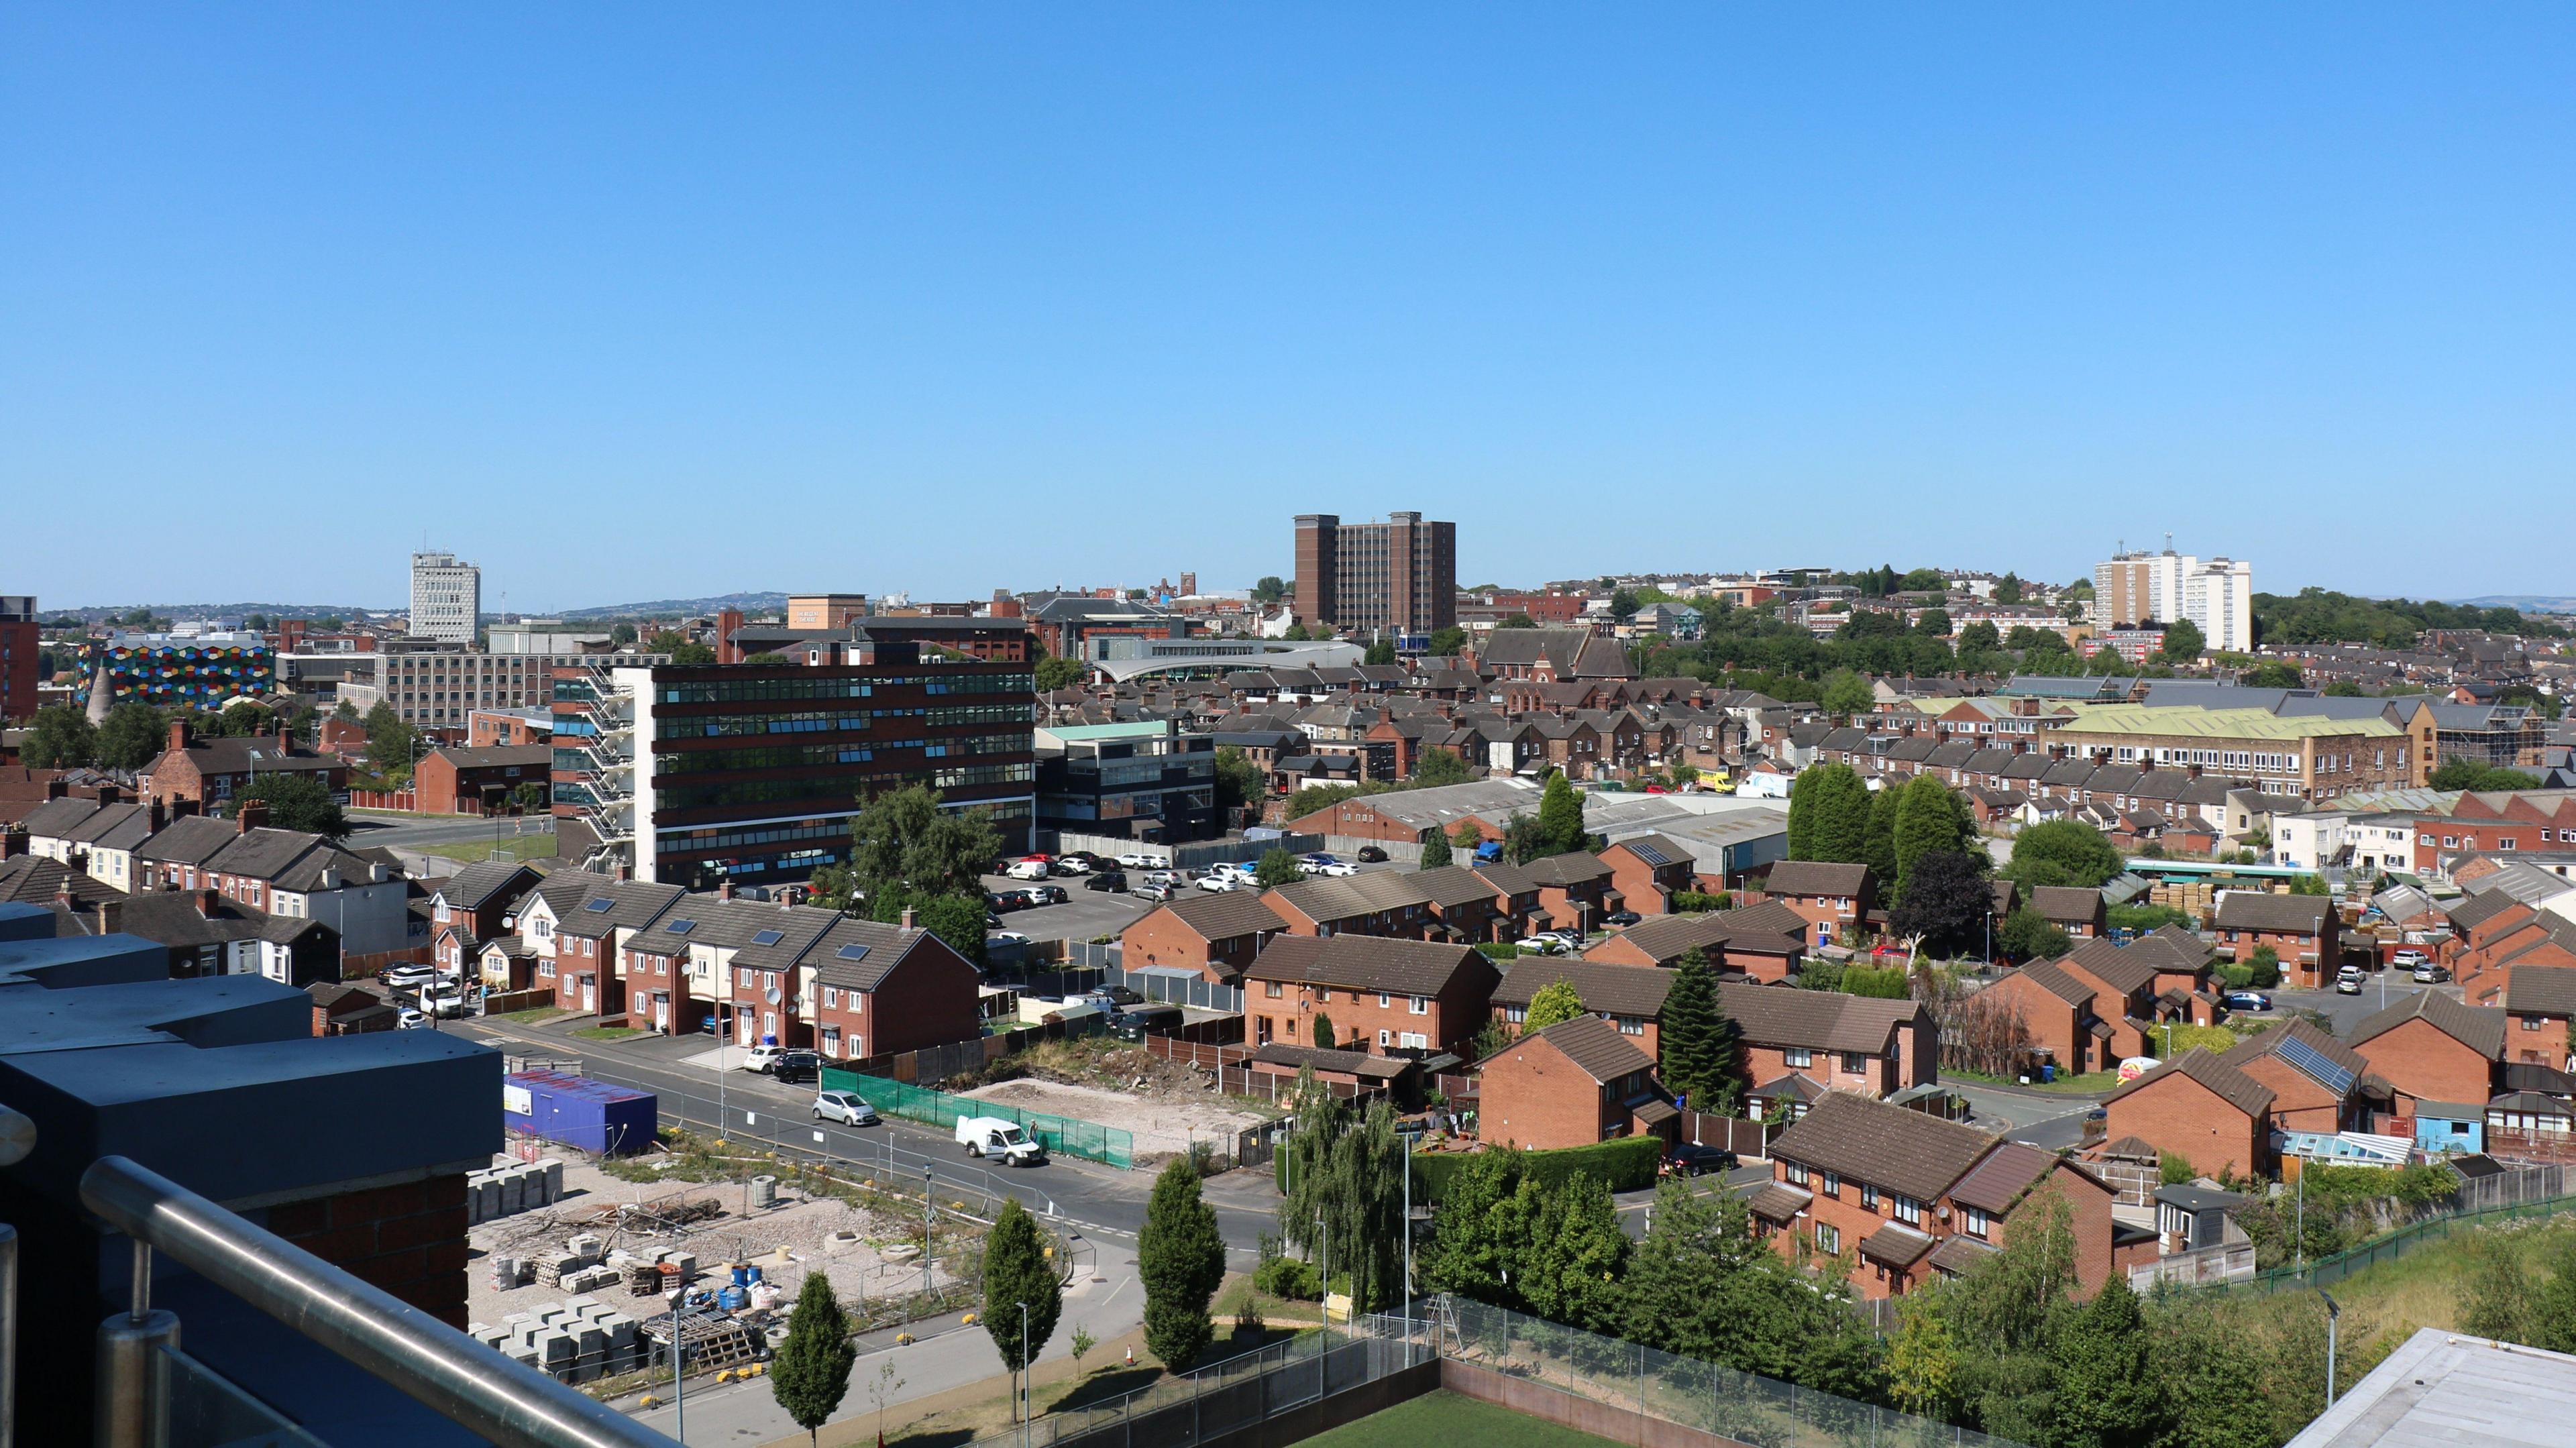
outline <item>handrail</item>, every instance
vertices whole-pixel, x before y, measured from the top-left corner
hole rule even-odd
[[[676,1448],[672,1440],[522,1363],[495,1353],[438,1320],[122,1156],[109,1155],[94,1162],[81,1178],[81,1202],[117,1230],[148,1245],[452,1421],[504,1448]]]

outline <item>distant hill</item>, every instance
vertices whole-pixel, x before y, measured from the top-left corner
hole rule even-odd
[[[726,608],[738,609],[748,614],[766,611],[783,612],[788,596],[782,592],[741,592],[726,595],[681,599],[669,599],[562,611],[548,616],[567,619],[694,615],[711,613]]]
[[[78,617],[88,623],[114,619],[143,608],[156,617],[177,620],[225,618],[238,619],[250,614],[263,614],[270,618],[313,618],[337,616],[345,619],[400,611],[398,607],[365,607],[347,604],[278,603],[270,602],[186,602],[57,608],[49,606],[39,608],[39,617],[47,621],[66,616]]]
[[[2465,606],[2482,607],[2504,607],[2527,613],[2576,614],[2576,596],[2518,595],[2490,595],[2471,598],[2446,601]]]

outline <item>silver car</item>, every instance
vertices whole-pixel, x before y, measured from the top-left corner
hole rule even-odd
[[[854,1093],[846,1091],[826,1091],[818,1093],[813,1105],[813,1118],[818,1121],[835,1121],[850,1127],[873,1126],[879,1124],[879,1117],[871,1105]]]

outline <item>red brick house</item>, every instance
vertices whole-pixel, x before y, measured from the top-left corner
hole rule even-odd
[[[1527,861],[1520,871],[1539,885],[1541,907],[1559,926],[1590,930],[1600,928],[1605,916],[1625,907],[1623,898],[1613,886],[1611,867],[1589,853],[1577,851]]]
[[[1313,878],[1271,889],[1261,898],[1282,920],[1287,933],[1298,935],[1360,934],[1417,940],[1425,938],[1435,924],[1426,894],[1414,884],[1415,872],[1387,871],[1346,876]]]
[[[1852,1260],[1851,1285],[1865,1299],[1900,1296],[1939,1277],[1960,1275],[1988,1252],[2002,1248],[2026,1222],[2036,1231],[2063,1201],[2073,1230],[2078,1287],[2088,1294],[2107,1281],[2113,1269],[2115,1238],[2111,1189],[2080,1165],[1968,1126],[1839,1092],[1823,1096],[1770,1146],[1774,1175],[1750,1200],[1758,1230],[1792,1261],[1815,1255]]]
[[[2135,1137],[2188,1162],[2196,1173],[2205,1176],[2269,1174],[2273,1164],[2270,1143],[2273,1090],[2207,1050],[2195,1048],[2124,1085],[2104,1102],[2108,1138]]]
[[[1999,1008],[2017,1012],[2033,1053],[2043,1051],[2060,1071],[2078,1075],[2103,1068],[2118,1059],[2110,1041],[2114,1029],[2099,1018],[2094,1007],[2099,987],[2065,970],[2058,962],[2036,959],[2011,972],[1980,993]]]
[[[2231,890],[2221,896],[2215,924],[2223,949],[2240,964],[2249,959],[2258,948],[2271,946],[2280,961],[2285,983],[2314,989],[2330,983],[2340,964],[2340,919],[2328,897]]]
[[[2576,1055],[2576,1036],[2571,1036],[2571,1022],[2576,1022],[2576,968],[2530,965],[2514,967],[2503,996],[2506,1025],[2503,1058],[2518,1063],[2546,1065],[2563,1070]]]
[[[419,759],[414,770],[415,810],[436,814],[495,814],[517,801],[528,804],[533,814],[544,796],[520,800],[521,792],[548,787],[554,752],[548,744],[476,748],[450,747],[438,749]]]
[[[1670,970],[1599,964],[1583,959],[1524,955],[1504,972],[1492,995],[1492,1014],[1509,1037],[1519,1035],[1531,1001],[1540,990],[1560,981],[1571,984],[1586,1010],[1609,1019],[1616,1029],[1650,1057],[1660,1061],[1660,1016],[1676,973]]]
[[[2418,1102],[2485,1103],[2497,1088],[2498,1068],[2512,1033],[2506,1008],[2472,1006],[2439,991],[2424,991],[2365,1019],[2353,1031],[2348,1045],[2369,1072],[2394,1089],[2396,1114],[2410,1119]]]
[[[314,775],[334,791],[346,789],[349,769],[345,761],[333,755],[318,754],[296,743],[285,729],[275,736],[246,736],[197,740],[187,720],[172,720],[165,750],[142,768],[144,800],[166,806],[176,801],[191,801],[208,810],[228,802],[259,774],[293,773]]]
[[[472,969],[482,942],[506,933],[505,919],[543,877],[524,864],[502,861],[473,862],[454,875],[437,881],[429,897],[434,963],[446,971],[461,973]]]
[[[2457,934],[2438,952],[2469,1000],[2488,1005],[2502,995],[2512,971],[2525,966],[2576,967],[2576,920],[2517,901],[2500,890],[2474,894],[2451,908],[2449,919]]]
[[[979,975],[975,966],[927,929],[843,919],[802,955],[800,996],[812,1018],[815,1048],[827,1059],[853,1060],[975,1039],[982,1033],[978,1013]]]
[[[1725,971],[1724,947],[1730,933],[1724,917],[1718,914],[1662,915],[1612,933],[1584,950],[1583,960],[1632,968],[1676,966],[1691,950],[1698,950],[1711,965]]]
[[[1155,908],[1126,928],[1121,937],[1124,967],[1130,971],[1150,967],[1193,971],[1212,983],[1229,984],[1236,980],[1274,936],[1287,930],[1287,921],[1255,892],[1240,890],[1224,893],[1192,892]]]
[[[1630,1135],[1654,1135],[1671,1144],[1680,1113],[1655,1079],[1655,1061],[1603,1017],[1585,1014],[1520,1037],[1474,1067],[1479,1080],[1478,1133],[1485,1144],[1554,1150]]]
[[[1319,936],[1276,935],[1243,975],[1248,1039],[1255,1047],[1275,1041],[1314,1046],[1315,1016],[1328,1016],[1334,1028],[1333,1047],[1386,1053],[1403,1047],[1466,1054],[1488,1015],[1500,974],[1486,957],[1467,945],[1352,935]]]
[[[1542,906],[1540,884],[1518,867],[1500,863],[1463,866],[1493,891],[1498,938],[1513,939],[1550,927],[1555,923]]]
[[[2326,1134],[2369,1128],[2364,1079],[2370,1064],[2352,1047],[2307,1022],[2293,1020],[2251,1037],[2219,1056],[2221,1061],[2274,1092],[2269,1118],[2273,1129]]]
[[[2106,934],[2107,907],[2100,890],[2075,887],[2038,886],[2031,891],[2030,907],[2078,943]]]
[[[1739,1058],[1747,1084],[1759,1095],[1774,1095],[1785,1078],[1803,1077],[1821,1088],[1878,1098],[1937,1079],[1940,1031],[1933,1015],[1916,1002],[1739,983],[1719,984],[1719,1006],[1734,1023],[1738,1036]]]
[[[1774,865],[1762,888],[1770,900],[1783,904],[1808,924],[1810,941],[1816,947],[1853,944],[1866,917],[1877,906],[1875,877],[1867,865],[1808,861],[1783,861]]]
[[[313,1002],[313,1036],[320,1037],[365,1033],[396,1028],[399,1011],[373,994],[353,986],[332,982],[317,982],[305,987]]]
[[[1650,834],[1616,841],[1600,852],[1599,859],[1610,871],[1610,888],[1623,899],[1625,908],[1644,916],[1670,914],[1673,893],[1697,890],[1695,859],[1688,850],[1663,836]]]

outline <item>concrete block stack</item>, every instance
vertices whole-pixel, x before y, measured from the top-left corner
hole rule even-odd
[[[471,1324],[468,1334],[498,1352],[568,1382],[583,1382],[638,1371],[646,1365],[648,1346],[636,1320],[593,1298],[577,1296],[527,1312],[510,1314],[500,1326]]]
[[[554,1204],[562,1196],[563,1164],[559,1159],[550,1158],[531,1163],[517,1163],[467,1174],[467,1201],[470,1226]]]

